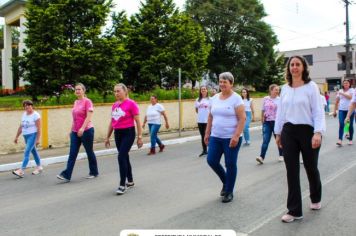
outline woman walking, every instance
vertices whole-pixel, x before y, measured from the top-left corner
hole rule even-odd
[[[127,188],[130,188],[134,186],[131,163],[129,157],[129,152],[134,142],[136,133],[135,128],[135,123],[138,135],[137,138],[137,144],[138,148],[141,148],[143,144],[142,139],[142,128],[140,123],[139,112],[139,108],[135,101],[128,98],[128,88],[123,84],[121,83],[114,86],[114,91],[117,101],[112,105],[111,120],[108,129],[107,137],[105,141],[106,147],[110,147],[110,136],[114,130],[114,136],[116,147],[118,151],[118,160],[120,176],[120,182],[116,194],[121,195],[125,193]]]
[[[273,84],[269,86],[269,96],[264,97],[262,106],[261,119],[262,124],[263,142],[261,148],[260,156],[256,158],[256,160],[259,164],[263,164],[272,135],[273,134],[275,138],[276,136],[274,130],[275,122],[277,111],[278,104],[280,99],[278,95],[279,95],[279,86],[275,84]],[[283,160],[283,156],[282,149],[278,147],[279,156],[278,161],[282,162]]]
[[[25,111],[22,116],[21,123],[19,127],[15,138],[14,143],[18,144],[18,138],[22,133],[26,144],[24,152],[24,156],[21,168],[18,169],[12,172],[15,175],[23,179],[25,173],[24,171],[28,164],[31,152],[33,156],[36,164],[35,170],[31,174],[36,175],[43,171],[41,164],[40,157],[37,151],[36,146],[40,143],[41,131],[41,121],[40,116],[38,112],[34,110],[32,101],[28,100],[24,100],[23,105]]]
[[[200,157],[208,154],[207,150],[207,146],[204,141],[204,137],[208,120],[208,119],[210,104],[211,99],[209,99],[208,90],[206,86],[201,86],[199,92],[199,98],[196,99],[195,104],[195,110],[197,114],[197,120],[199,132],[201,136],[202,150],[201,154],[198,156]]]
[[[72,111],[72,115],[73,119],[72,126],[70,134],[70,150],[66,169],[59,174],[57,178],[68,183],[71,179],[74,167],[80,148],[81,144],[83,144],[87,155],[89,166],[89,174],[84,178],[91,179],[97,177],[99,173],[98,171],[97,162],[96,156],[93,150],[94,133],[94,129],[93,125],[91,121],[94,109],[92,101],[85,95],[86,90],[85,86],[81,83],[77,83],[75,86],[75,94],[77,99],[74,103]]]
[[[146,123],[148,123],[151,145],[149,153],[146,155],[154,155],[156,152],[156,143],[158,144],[159,148],[159,152],[162,152],[165,147],[165,146],[161,141],[158,136],[158,132],[161,126],[161,116],[163,116],[165,121],[165,126],[167,130],[169,128],[168,119],[164,108],[163,105],[159,104],[158,101],[157,96],[153,95],[152,95],[150,99],[151,105],[148,106],[142,127],[143,128],[145,127]]]
[[[317,210],[321,209],[321,204],[322,186],[318,166],[318,159],[322,136],[325,131],[325,116],[321,101],[318,87],[315,82],[311,81],[309,75],[308,66],[304,58],[299,56],[291,56],[287,64],[286,73],[286,79],[288,83],[282,87],[280,104],[277,113],[275,129],[277,146],[283,147],[284,159],[287,172],[288,192],[287,206],[288,210],[287,214],[283,215],[281,220],[287,223],[303,218],[302,205],[302,199],[300,183],[300,173],[299,155],[302,154],[304,165],[308,178],[311,202],[310,207],[311,210]]]
[[[245,109],[246,117],[246,121],[245,126],[243,132],[243,136],[245,140],[245,141],[244,145],[246,146],[250,145],[250,140],[249,127],[252,119],[253,122],[255,120],[254,113],[253,99],[251,98],[250,97],[249,91],[245,88],[241,90],[241,96],[243,100]]]
[[[348,112],[350,104],[354,90],[350,88],[351,84],[349,80],[345,79],[343,82],[343,89],[339,90],[337,94],[334,112],[333,111],[333,116],[336,117],[337,116],[337,112],[338,110],[339,124],[339,129],[338,140],[336,144],[337,146],[341,147],[344,134],[344,128],[345,124],[344,121]],[[354,113],[351,113],[349,120],[350,120],[349,134],[348,137],[349,141],[348,144],[352,146],[353,135],[354,131],[353,127],[354,119]]]
[[[242,134],[246,119],[246,115],[244,109],[244,105],[241,96],[233,91],[234,77],[230,72],[225,72],[219,75],[219,82],[220,92],[212,98],[210,110],[205,136],[205,144],[210,146],[207,159],[208,164],[219,177],[223,185],[220,195],[223,203],[231,202],[233,199],[233,194],[237,173],[237,162],[238,154],[242,141],[241,133]],[[226,171],[220,163],[220,162],[223,153],[224,154]]]

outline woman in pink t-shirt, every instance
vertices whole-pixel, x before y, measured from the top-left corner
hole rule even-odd
[[[98,172],[97,162],[95,154],[93,150],[94,132],[94,128],[91,122],[91,120],[93,113],[93,102],[84,95],[86,90],[84,84],[78,83],[75,87],[75,94],[77,97],[72,110],[73,121],[70,136],[70,151],[67,163],[66,169],[60,173],[57,177],[59,179],[68,182],[70,181],[75,163],[81,144],[84,146],[87,156],[89,163],[89,175],[85,178],[90,179],[97,177],[99,173]]]
[[[118,152],[118,159],[120,175],[120,183],[118,188],[116,192],[119,196],[125,193],[127,188],[133,187],[134,185],[132,173],[132,169],[129,158],[129,152],[134,142],[135,138],[135,122],[138,135],[137,138],[137,144],[138,148],[141,148],[143,144],[142,139],[142,130],[140,122],[139,113],[139,108],[135,101],[128,98],[128,88],[122,83],[115,85],[114,91],[117,101],[112,105],[111,118],[109,125],[107,137],[105,141],[106,148],[110,146],[110,142],[109,140],[112,133],[114,130],[114,136],[116,145]]]

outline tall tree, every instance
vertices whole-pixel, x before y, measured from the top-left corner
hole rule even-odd
[[[192,18],[199,22],[202,26],[209,42],[213,47],[208,59],[208,69],[216,75],[224,71],[230,71],[236,76],[239,83],[246,84],[258,85],[261,79],[268,73],[269,63],[274,62],[274,51],[273,46],[277,45],[277,39],[270,26],[262,20],[266,15],[262,4],[257,0],[186,0],[186,11],[190,14]]]
[[[128,20],[120,13],[113,21],[116,28],[114,32],[119,39],[124,39],[129,54],[129,58],[127,62],[127,68],[124,73],[124,82],[139,91],[148,90],[155,86],[160,86],[163,79],[170,81],[177,77],[178,68],[182,67],[183,75],[190,79],[195,80],[203,73],[205,66],[209,50],[204,34],[200,26],[185,15],[180,13],[172,0],[148,0],[144,3],[141,2],[140,11]],[[123,32],[122,27],[127,30]]]
[[[23,56],[20,60],[21,71],[24,79],[30,83],[27,90],[35,100],[38,95],[47,95],[52,96],[54,91],[59,91],[62,85],[67,84],[73,84],[80,81],[89,86],[104,91],[112,84],[114,79],[118,78],[119,74],[115,66],[123,53],[123,48],[118,45],[115,39],[102,36],[102,28],[112,5],[112,0],[98,0],[94,1],[80,0],[29,0],[27,4],[26,16],[27,20],[27,37],[25,41],[27,49],[25,51]]]

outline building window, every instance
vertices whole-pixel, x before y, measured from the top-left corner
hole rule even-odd
[[[311,65],[309,66],[313,65],[313,55],[303,55],[303,56],[308,63],[308,65]]]

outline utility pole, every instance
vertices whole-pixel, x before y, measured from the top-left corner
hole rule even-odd
[[[346,20],[345,24],[346,28],[346,46],[345,44],[346,51],[346,55],[345,59],[346,65],[346,78],[350,78],[351,75],[350,70],[351,64],[350,51],[350,43],[349,26],[349,15],[348,6],[351,4],[349,0],[343,0],[345,4],[346,12]]]

